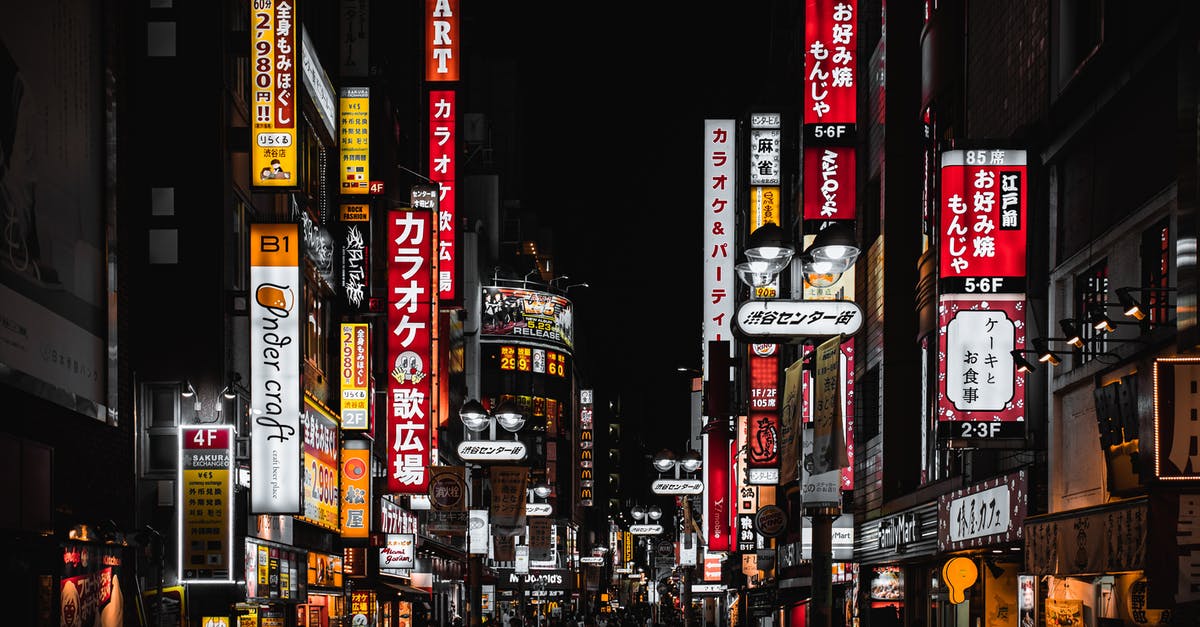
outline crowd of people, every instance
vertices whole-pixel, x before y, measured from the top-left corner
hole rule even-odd
[[[683,624],[679,612],[674,612],[669,615],[665,612],[660,612],[661,616],[656,620],[648,604],[635,607],[618,609],[606,612],[586,614],[580,613],[571,614],[561,613],[541,616],[540,624],[536,614],[528,612],[523,616],[518,613],[505,610],[485,621],[485,625],[496,627],[543,627],[672,627]]]

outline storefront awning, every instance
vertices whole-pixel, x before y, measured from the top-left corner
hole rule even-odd
[[[1148,529],[1148,505],[1146,497],[1092,507],[1053,513],[1026,519],[1024,527],[1025,553],[1025,572],[1037,575],[1071,576],[1142,570],[1146,565],[1146,544]]]
[[[411,600],[425,602],[428,606],[428,602],[431,597],[431,592],[405,584],[380,579],[380,583],[386,587],[396,591],[407,597]]]

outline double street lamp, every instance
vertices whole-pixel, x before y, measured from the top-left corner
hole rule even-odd
[[[679,540],[686,545],[681,547],[680,556],[690,542],[692,525],[691,506],[686,496],[703,494],[704,485],[702,480],[683,476],[684,472],[689,476],[700,470],[703,456],[697,451],[689,450],[679,457],[672,451],[665,449],[655,455],[651,462],[654,468],[661,476],[652,483],[651,489],[657,495],[682,495],[683,519],[683,535]],[[681,582],[681,592],[680,596],[685,627],[691,624],[690,619],[691,589],[691,567],[686,565]],[[673,477],[664,479],[661,475],[673,471]]]

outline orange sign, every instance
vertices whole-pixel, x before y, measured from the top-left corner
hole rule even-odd
[[[425,0],[426,36],[426,64],[425,81],[459,81],[459,20],[458,16],[459,0]]]
[[[349,538],[368,538],[370,511],[370,449],[356,449],[342,448],[340,470],[341,494],[341,536]]]

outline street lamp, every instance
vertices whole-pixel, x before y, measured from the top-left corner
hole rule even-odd
[[[526,421],[516,404],[510,400],[503,400],[494,410],[490,411],[478,400],[471,399],[466,401],[460,409],[459,416],[464,426],[468,431],[467,438],[460,442],[457,448],[458,457],[464,461],[481,463],[503,461],[517,461],[525,459],[527,455],[527,447],[519,438],[517,434],[524,426]],[[511,440],[498,440],[496,428],[497,424],[506,431],[513,434]],[[472,439],[471,434],[480,434],[486,430],[487,438]]]
[[[459,443],[456,451],[459,458],[465,462],[483,463],[524,460],[527,455],[526,445],[519,440],[517,433],[524,427],[525,419],[514,402],[510,400],[503,401],[491,412],[479,400],[469,399],[460,408],[459,417],[467,431],[467,437]],[[470,597],[468,619],[470,625],[480,625],[481,589],[479,582],[479,556],[472,553],[470,547],[470,530],[467,535],[467,551],[469,563],[467,567],[468,589]],[[496,427],[498,423],[503,430],[513,434],[513,440],[498,440]],[[487,430],[487,439],[478,437]],[[472,439],[472,433],[479,439]]]
[[[852,225],[841,221],[829,221],[816,234],[812,242],[799,256],[806,282],[818,287],[831,285],[854,264],[860,252]],[[740,279],[752,288],[765,286],[774,282],[778,275],[786,269],[796,254],[782,227],[769,223],[756,229],[749,236],[744,254],[748,261],[735,265],[735,271]]]
[[[683,543],[680,550],[693,550],[690,541],[693,524],[691,514],[691,506],[686,495],[697,495],[703,493],[704,485],[702,480],[683,476],[684,473],[690,475],[699,471],[702,465],[702,455],[697,451],[689,450],[679,457],[670,449],[663,449],[652,458],[652,465],[661,477],[653,482],[651,488],[655,494],[666,495],[682,495],[683,519],[684,535],[679,539]],[[685,627],[691,624],[690,617],[692,566],[684,566],[684,574],[680,581],[681,589],[680,597]],[[673,477],[664,479],[660,475],[673,471]]]

